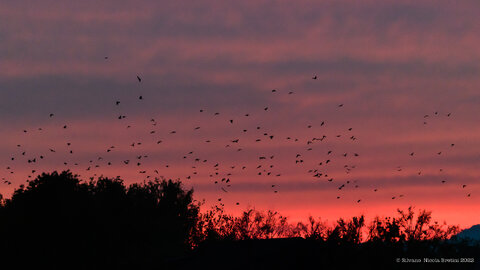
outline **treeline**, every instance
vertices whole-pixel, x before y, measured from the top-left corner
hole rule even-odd
[[[84,182],[67,170],[61,173],[43,174],[16,189],[10,199],[0,199],[0,255],[2,265],[17,269],[46,267],[53,269],[158,269],[163,266],[170,268],[214,267],[213,261],[238,261],[225,269],[264,269],[270,266],[299,268],[312,262],[329,267],[338,262],[345,263],[348,257],[365,256],[387,256],[387,262],[393,262],[393,257],[410,256],[475,256],[480,249],[468,243],[445,241],[458,232],[458,227],[433,222],[429,211],[421,210],[416,215],[412,206],[404,211],[398,210],[398,217],[376,218],[368,223],[362,215],[348,220],[339,219],[333,226],[311,216],[307,222],[289,223],[287,218],[276,212],[247,209],[238,218],[225,213],[224,208],[216,206],[207,211],[200,211],[202,204],[193,199],[193,190],[185,190],[179,181],[155,180],[126,186],[121,179],[100,178]],[[281,258],[289,260],[278,265],[278,253],[287,252]],[[289,238],[289,244],[282,244],[278,238]],[[267,239],[278,239],[273,242]]]
[[[289,223],[286,217],[277,212],[271,211],[260,211],[253,209],[247,209],[238,218],[224,213],[223,207],[215,206],[205,213],[200,213],[194,237],[194,243],[200,243],[204,241],[225,240],[242,240],[299,237],[306,239],[339,243],[345,242],[357,244],[364,242],[386,242],[390,243],[416,241],[441,241],[446,240],[459,232],[459,227],[445,224],[441,224],[436,221],[432,221],[431,211],[421,210],[416,215],[412,206],[405,210],[397,209],[398,217],[375,217],[368,225],[363,215],[346,220],[342,218],[332,225],[310,216],[307,222]]]

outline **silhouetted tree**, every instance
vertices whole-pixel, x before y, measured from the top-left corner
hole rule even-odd
[[[368,228],[369,228],[368,235],[368,241],[394,243],[401,241],[405,241],[405,235],[401,233],[400,229],[400,225],[397,219],[388,217],[381,219],[379,217],[375,217],[371,224]]]
[[[362,229],[365,224],[363,215],[359,217],[353,217],[350,221],[346,221],[341,218],[337,221],[337,225],[333,229],[329,231],[327,237],[327,241],[331,243],[336,243],[340,244],[344,243],[355,244],[359,244],[362,240]]]
[[[143,268],[152,265],[159,265],[164,258],[182,255],[191,248],[191,235],[197,223],[199,205],[193,202],[193,190],[186,191],[182,189],[180,182],[154,180],[143,184],[134,184],[127,188],[121,179],[100,178],[96,181],[82,182],[68,170],[61,173],[42,174],[27,185],[15,190],[11,198],[3,200],[0,209],[0,220],[1,254],[6,258],[2,263],[11,263],[17,267],[28,266],[69,269],[74,268],[83,268],[87,269],[121,267]]]
[[[329,233],[328,229],[328,225],[320,220],[316,220],[313,216],[309,216],[308,221],[308,223],[298,222],[296,228],[299,234],[300,235],[306,239],[318,241],[323,241],[327,239]]]
[[[400,216],[397,220],[399,226],[402,234],[402,238],[407,241],[435,240],[444,240],[449,238],[454,234],[458,232],[458,226],[447,226],[447,228],[442,228],[445,226],[440,226],[436,221],[434,225],[431,225],[431,211],[419,210],[416,220],[415,215],[412,205],[405,211],[398,209],[397,211]]]
[[[233,240],[237,240],[236,225],[234,217],[225,213],[223,207],[218,206],[214,206],[209,210],[200,214],[195,232],[193,236],[195,245],[197,245],[202,242],[208,241]]]
[[[238,239],[242,240],[249,239],[266,239],[285,236],[289,234],[289,228],[287,228],[287,217],[281,216],[278,212],[270,211],[265,212],[257,211],[254,209],[246,209],[240,218],[236,219],[236,228],[238,235]]]

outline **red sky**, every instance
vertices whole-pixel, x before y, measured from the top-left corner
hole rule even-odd
[[[159,176],[182,180],[186,187],[193,187],[198,200],[205,199],[205,208],[221,199],[229,213],[237,214],[248,206],[276,210],[294,220],[303,220],[311,215],[332,221],[354,215],[393,215],[396,209],[412,206],[433,211],[434,219],[466,227],[480,223],[475,213],[480,209],[480,145],[479,38],[478,34],[480,5],[475,1],[321,1],[184,1],[180,2],[152,1],[16,1],[0,3],[0,86],[0,178],[11,181],[11,186],[0,182],[0,192],[8,197],[14,188],[43,171],[70,169],[85,179],[94,175],[121,176],[128,184]],[[221,178],[231,179],[228,188]]]

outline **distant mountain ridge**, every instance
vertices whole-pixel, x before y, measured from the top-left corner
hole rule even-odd
[[[478,225],[473,225],[471,228],[462,230],[462,231],[455,236],[459,239],[469,239],[475,241],[479,241],[480,243],[480,224],[476,224]]]

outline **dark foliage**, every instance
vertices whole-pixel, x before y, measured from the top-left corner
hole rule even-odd
[[[349,220],[339,219],[333,226],[312,217],[305,223],[289,224],[286,217],[271,211],[263,212],[248,208],[239,218],[225,214],[222,207],[215,207],[200,215],[198,226],[202,228],[195,231],[200,233],[198,247],[188,256],[171,262],[170,267],[178,269],[308,269],[455,269],[479,269],[480,246],[475,244],[455,241],[451,239],[458,231],[458,227],[431,221],[431,212],[420,210],[416,216],[412,206],[405,210],[398,210],[398,216],[394,218],[384,218],[376,217],[368,226],[363,216],[353,218]],[[443,259],[473,258],[474,263],[438,263],[433,261]],[[403,261],[408,259],[421,261],[417,263]]]
[[[200,204],[193,201],[193,190],[185,191],[180,182],[156,180],[126,187],[121,179],[100,178],[95,181],[84,182],[68,171],[60,173],[43,174],[26,186],[20,186],[9,199],[0,199],[0,244],[1,264],[8,269],[202,269],[349,269],[357,268],[392,269],[416,268],[425,269],[479,269],[480,249],[478,244],[464,242],[451,239],[458,231],[458,227],[432,221],[430,212],[421,209],[416,215],[412,207],[398,211],[398,217],[375,218],[368,225],[363,216],[355,217],[349,220],[340,219],[332,225],[309,216],[308,222],[289,223],[287,218],[277,212],[248,209],[237,217],[226,214],[223,207],[216,206],[207,211],[199,212]],[[473,258],[477,263],[396,263],[396,259]]]
[[[184,191],[179,182],[158,180],[142,184],[134,184],[127,188],[120,179],[101,178],[84,184],[74,175],[67,171],[60,173],[43,174],[27,186],[17,189],[10,199],[3,200],[0,210],[0,228],[2,263],[14,266],[18,268],[47,266],[47,269],[110,269],[129,268],[136,269],[157,265],[167,258],[184,254],[191,247],[190,238],[191,232],[197,223],[198,205],[193,203],[192,190]]]
[[[189,269],[194,268],[207,269],[364,269],[387,269],[480,269],[478,262],[480,254],[480,246],[475,244],[455,241],[451,239],[460,229],[456,226],[449,226],[431,220],[431,212],[421,209],[416,215],[412,206],[403,211],[399,209],[397,217],[376,218],[368,225],[363,216],[353,218],[349,220],[339,219],[333,226],[310,216],[307,223],[300,222],[295,224],[288,223],[287,218],[276,212],[247,209],[239,218],[224,213],[224,209],[217,206],[201,214],[195,231],[198,235],[194,236],[198,246],[190,255],[171,262],[169,266],[178,269]],[[438,263],[433,261],[443,259],[451,259],[472,258],[476,263]],[[401,262],[408,259],[421,261],[419,263]],[[427,263],[424,259],[431,259]]]

